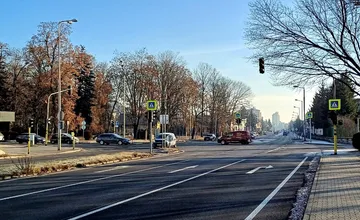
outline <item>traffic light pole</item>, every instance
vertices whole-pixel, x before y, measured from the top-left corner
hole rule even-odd
[[[333,126],[333,131],[334,135],[333,133],[334,137],[333,135],[334,145],[334,155],[337,155],[337,127],[336,123],[337,125],[336,121]],[[333,94],[335,100],[336,98],[336,85],[335,81],[336,82],[334,78],[333,83]],[[337,121],[337,116],[336,119]]]
[[[149,116],[148,114],[149,120],[148,118],[149,124],[149,132],[150,148],[150,154],[154,153],[153,152],[152,133],[153,133],[152,128],[153,116],[153,112],[151,111],[149,111]]]
[[[53,92],[55,93],[51,93],[48,97],[47,104],[47,109],[46,124],[46,130],[45,141],[45,145],[46,147],[49,139],[48,137],[49,133],[48,135],[49,131],[49,108],[50,100],[51,96],[60,93],[58,92]],[[64,92],[72,90],[71,86],[70,88],[69,88],[65,90],[60,91],[61,93]]]

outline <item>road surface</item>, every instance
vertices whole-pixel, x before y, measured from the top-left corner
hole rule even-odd
[[[301,187],[304,173],[309,163],[318,151],[329,146],[316,146],[291,143],[290,137],[277,136],[275,140],[265,143],[219,145],[213,142],[195,142],[184,144],[180,147],[185,153],[163,157],[159,157],[110,165],[78,169],[73,171],[32,178],[19,179],[0,182],[0,201],[1,219],[38,219],[151,219],[155,220],[164,219],[274,219],[286,219],[294,201],[296,191]]]

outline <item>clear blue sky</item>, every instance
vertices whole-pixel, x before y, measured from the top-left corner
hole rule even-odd
[[[245,57],[251,54],[244,43],[243,35],[249,11],[248,4],[249,0],[111,0],[80,0],[76,1],[64,0],[60,1],[38,0],[12,0],[3,2],[0,17],[0,41],[7,43],[12,47],[22,48],[35,32],[36,33],[38,23],[46,21],[57,21],[74,18],[78,19],[78,23],[72,25],[73,32],[70,37],[73,44],[83,44],[90,53],[94,55],[98,61],[108,61],[112,59],[115,50],[122,51],[133,51],[145,47],[152,53],[167,50],[179,52],[187,62],[189,67],[193,70],[199,62],[206,62],[214,66],[225,76],[247,83],[255,93],[254,106],[261,110],[264,118],[271,118],[272,113],[278,111],[281,117],[281,121],[288,122],[291,118],[293,110],[298,111],[292,107],[300,103],[293,102],[295,98],[302,98],[302,93],[285,88],[272,86],[268,76],[259,74],[257,66],[250,63]],[[306,104],[309,105],[313,94],[308,92]]]

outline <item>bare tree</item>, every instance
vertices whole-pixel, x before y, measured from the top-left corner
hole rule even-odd
[[[300,0],[294,1],[294,6],[290,7],[282,4],[280,0],[255,0],[249,4],[251,13],[246,32],[246,39],[251,48],[256,51],[251,58],[257,61],[260,56],[265,58],[266,71],[269,70],[276,85],[304,85],[317,84],[329,78],[333,78],[341,81],[340,76],[346,75],[350,82],[356,86],[346,85],[359,96],[360,76],[360,44],[358,38],[360,31],[360,14],[356,6],[353,1],[345,0]]]

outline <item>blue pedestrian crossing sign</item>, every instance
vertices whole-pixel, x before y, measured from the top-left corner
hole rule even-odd
[[[119,127],[119,121],[116,121],[115,127]]]
[[[308,112],[306,115],[307,120],[308,119],[312,119],[313,117],[313,113],[312,112]]]
[[[240,112],[236,112],[235,115],[236,120],[237,119],[241,119],[241,113]]]
[[[341,108],[341,99],[329,99],[329,110],[340,110]]]
[[[146,106],[147,110],[152,111],[153,111],[157,110],[158,106],[158,104],[156,100],[149,100],[148,102],[147,100]]]

